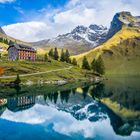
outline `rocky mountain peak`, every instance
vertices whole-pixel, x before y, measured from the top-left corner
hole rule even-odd
[[[107,30],[107,27],[105,27],[101,25],[99,25],[99,26],[95,24],[92,24],[88,27],[92,30],[96,31],[99,30],[97,31],[102,30]]]
[[[84,45],[84,48],[82,52],[84,52],[86,47],[86,50],[90,50],[90,49],[99,45],[105,41],[107,33],[108,33],[108,29],[105,27],[101,25],[100,26],[98,25],[93,24],[89,26],[89,27],[81,25],[76,27],[70,32],[65,34],[59,35],[57,37],[47,40],[39,42],[37,42],[33,43],[35,47],[38,46],[52,46],[63,47],[67,48],[68,46],[69,50],[72,46],[77,46],[77,47],[81,46],[83,48]]]
[[[86,33],[86,32],[88,28],[84,26],[80,25],[82,26],[78,26],[74,29],[73,29],[71,33],[73,34],[74,33]]]
[[[131,16],[133,15],[129,12],[125,11],[117,13],[116,12],[115,16],[114,16],[112,21],[111,24],[107,37],[107,39],[110,38],[116,33],[120,30],[121,30],[123,26],[132,27],[136,27],[140,26],[140,22],[139,24],[140,20],[139,17],[137,17]]]
[[[102,43],[105,38],[106,35],[108,30],[107,29],[107,28],[101,25],[100,26],[95,24],[93,24],[88,27],[84,26],[80,25],[82,26],[77,26],[76,28],[72,30],[73,31],[67,34],[68,36],[76,41],[85,41],[91,44],[92,44],[93,47],[95,47],[101,43]]]

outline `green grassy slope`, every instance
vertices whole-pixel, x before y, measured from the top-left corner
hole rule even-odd
[[[124,27],[123,29],[116,34],[110,39],[106,42],[100,46],[88,52],[75,56],[74,56],[78,61],[81,64],[83,57],[86,56],[90,62],[95,58],[96,58],[100,55],[101,55],[104,61],[107,75],[114,75],[118,74],[127,75],[140,75],[140,34],[140,29],[138,28],[128,28]]]
[[[10,61],[2,60],[4,61],[0,61],[0,66],[4,68],[5,70],[4,74],[0,76],[12,76],[18,74],[29,74],[39,72],[44,72],[52,70],[62,69],[61,71],[57,71],[48,73],[31,76],[21,77],[21,80],[24,81],[30,80],[31,81],[35,82],[39,80],[48,81],[54,80],[52,81],[59,80],[66,80],[64,79],[71,80],[85,79],[85,72],[79,68],[71,65],[64,62],[64,63],[53,60],[52,60],[51,64],[50,62],[39,62],[21,61]],[[0,80],[1,82],[6,81],[13,80],[16,78],[6,79],[1,79],[0,77]],[[73,67],[70,69],[66,69],[64,68],[68,68],[71,66]],[[90,74],[89,73],[89,77],[94,75]],[[87,76],[86,78],[88,78]],[[88,74],[87,75],[88,77]]]
[[[64,69],[64,70],[53,72],[43,74],[32,76],[21,77],[21,79],[23,82],[28,80],[36,82],[40,80],[49,81],[62,80],[66,79],[71,80],[85,79],[85,72],[79,68],[71,65],[70,64],[57,61],[53,60],[52,60],[51,64],[50,62],[42,62],[37,61],[33,62],[29,61],[8,61],[7,58],[7,51],[8,45],[4,44],[5,43],[0,43],[0,45],[4,50],[4,52],[2,54],[2,59],[0,59],[0,67],[4,68],[4,74],[0,76],[11,76],[19,74],[29,74],[33,73],[50,71],[51,70]],[[44,54],[50,50],[50,49],[46,50],[38,50],[37,53],[38,57],[41,56],[41,58],[44,58]],[[0,37],[6,38],[9,40],[10,40],[14,41],[14,39],[5,35],[0,33]],[[0,82],[8,82],[15,79],[16,78],[5,79],[1,79],[0,77]],[[24,42],[17,40],[16,41],[18,43],[25,44]],[[65,70],[65,68],[71,67],[69,66],[72,66],[72,69],[69,69]],[[61,53],[61,49],[59,49],[59,54]],[[92,74],[89,76],[93,76]]]

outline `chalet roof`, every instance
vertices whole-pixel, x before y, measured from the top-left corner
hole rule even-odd
[[[29,46],[21,44],[11,44],[8,49],[11,47],[14,47],[19,50],[30,51],[35,52],[37,51],[33,48]]]

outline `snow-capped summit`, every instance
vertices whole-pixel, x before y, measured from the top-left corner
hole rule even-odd
[[[140,27],[140,17],[138,16],[139,17],[131,16],[133,15],[129,12],[125,11],[117,13],[116,12],[115,16],[114,16],[112,21],[111,24],[107,37],[107,39],[110,38],[116,33],[121,30],[123,26],[130,27]]]
[[[41,47],[46,47],[51,46],[61,48],[67,48],[74,54],[79,54],[89,50],[99,45],[105,41],[108,30],[107,28],[101,25],[99,26],[94,24],[87,27],[82,25],[75,28],[70,32],[65,34],[59,35],[58,36],[51,39],[41,41],[32,43],[36,48]]]
[[[68,42],[71,41],[80,42],[84,42],[89,43],[91,47],[95,47],[102,43],[105,39],[107,32],[108,31],[106,27],[102,26],[95,25],[91,25],[88,27],[82,26],[78,26],[71,31],[71,32],[66,34],[60,35],[52,40],[51,38],[50,42],[52,43],[57,42],[58,44],[60,43],[64,45]]]

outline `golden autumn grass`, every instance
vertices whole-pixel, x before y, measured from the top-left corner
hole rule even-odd
[[[113,37],[103,44],[85,53],[78,55],[74,56],[81,65],[82,61],[82,60],[85,55],[90,63],[93,59],[95,59],[100,55],[101,55],[104,61],[107,75],[121,74],[132,75],[140,75],[140,63],[139,65],[140,57],[140,39],[139,41],[140,33],[140,28],[133,28],[123,27],[123,29],[121,30],[113,36]],[[136,46],[134,48],[133,45],[135,42]]]
[[[140,119],[140,111],[135,111],[125,108],[126,107],[121,108],[119,104],[116,102],[111,101],[111,99],[107,98],[102,99],[100,100],[105,104],[117,114],[123,118],[125,121],[125,119],[129,120],[130,118],[130,120],[135,118]]]

